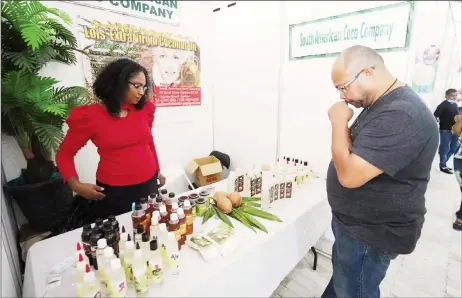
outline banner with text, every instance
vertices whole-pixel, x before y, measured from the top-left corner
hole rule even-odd
[[[122,0],[101,0],[89,1],[64,1],[76,4],[109,11],[126,15],[143,18],[176,25],[180,24],[180,19],[178,1],[156,1],[152,0],[148,1]]]
[[[406,2],[399,3],[331,17],[323,19],[306,22],[289,26],[289,52],[291,60],[324,56],[334,55],[353,45],[362,45],[370,47],[377,50],[389,50],[406,48],[408,44],[411,8],[412,3]]]
[[[79,39],[81,46],[88,54],[83,63],[86,86],[90,90],[95,77],[102,67],[112,60],[122,58],[129,58],[135,60],[147,69],[150,77],[157,107],[180,106],[195,106],[201,104],[200,70],[200,49],[195,40],[187,36],[158,31],[133,25],[106,22],[102,23],[96,20],[88,20],[79,18]]]

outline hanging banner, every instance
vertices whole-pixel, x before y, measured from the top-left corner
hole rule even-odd
[[[345,49],[355,45],[363,45],[381,51],[386,51],[398,49],[404,49],[408,47],[410,34],[410,26],[412,19],[413,4],[407,1],[399,3],[330,17],[306,22],[289,26],[289,50],[290,60],[304,59],[322,56],[332,56],[337,55]]]
[[[147,69],[150,77],[157,107],[186,106],[195,106],[201,104],[200,70],[200,50],[195,39],[187,36],[158,31],[129,24],[102,22],[95,20],[89,20],[79,17],[79,39],[81,47],[88,53],[88,57],[84,57],[84,70],[86,86],[91,91],[91,87],[96,75],[104,65],[115,59],[128,58],[135,60]]]
[[[90,1],[63,1],[79,5],[100,9],[122,14],[155,21],[177,25],[180,23],[180,19],[178,1],[153,1],[117,0],[108,0]]]

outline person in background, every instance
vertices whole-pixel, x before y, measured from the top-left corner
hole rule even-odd
[[[459,184],[460,189],[462,193],[462,146],[460,146],[454,156],[454,172],[456,179]],[[459,137],[460,141],[462,138],[462,116],[458,115],[454,118],[455,124],[452,129],[452,131],[455,135]],[[462,199],[461,204],[458,211],[456,213],[456,219],[454,223],[453,222],[453,227],[455,230],[462,231]]]
[[[332,105],[328,112],[332,128],[332,160],[329,166],[326,181],[328,200],[333,213],[332,228],[335,238],[332,254],[333,274],[324,292],[322,297],[380,297],[380,284],[386,274],[390,262],[400,254],[409,254],[413,252],[420,237],[426,211],[425,204],[425,196],[431,167],[438,145],[438,128],[431,112],[417,94],[402,82],[398,81],[387,69],[381,56],[373,49],[363,46],[354,46],[343,51],[334,63],[331,76],[334,86],[339,92],[342,100]],[[348,123],[354,114],[347,104],[364,109],[349,129]]]
[[[457,90],[453,89],[448,89],[445,94],[446,99],[435,109],[434,115],[439,122],[440,134],[440,142],[439,149],[440,161],[439,166],[441,171],[445,173],[452,174],[452,169],[447,166],[447,162],[452,156],[456,151],[459,145],[458,136],[452,134],[451,129],[455,122],[454,123],[455,116],[459,114],[459,112],[456,100],[457,98]]]
[[[119,59],[108,64],[97,76],[93,85],[94,94],[102,102],[73,108],[66,122],[69,128],[65,137],[57,152],[56,161],[59,170],[64,180],[74,192],[87,199],[96,201],[93,210],[97,217],[105,218],[111,214],[117,215],[131,211],[132,202],[137,202],[142,197],[146,197],[158,188],[158,178],[161,185],[165,184],[165,177],[161,174],[152,132],[155,109],[154,103],[148,99],[149,87],[149,79],[147,70],[137,63],[129,59]],[[100,157],[96,175],[96,184],[80,182],[75,168],[74,159],[76,154],[90,139],[98,149],[98,153]]]

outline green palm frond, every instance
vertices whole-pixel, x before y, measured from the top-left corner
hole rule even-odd
[[[59,146],[61,142],[64,137],[64,134],[61,128],[55,126],[50,124],[36,122],[31,119],[31,123],[33,127],[33,132],[38,138],[41,144],[45,150],[51,152],[55,152]]]

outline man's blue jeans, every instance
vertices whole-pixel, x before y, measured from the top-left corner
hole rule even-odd
[[[332,254],[333,275],[330,281],[321,297],[324,298],[333,298],[360,297],[371,298],[380,297],[380,291],[379,287],[381,282],[384,278],[391,260],[397,257],[397,255],[392,255],[374,248],[368,245],[354,236],[343,230],[336,220],[332,219],[332,228],[335,238]]]
[[[457,136],[453,134],[451,130],[440,130],[440,142],[439,149],[440,161],[440,165],[439,163],[440,168],[447,168],[447,161],[456,153],[459,144]]]

